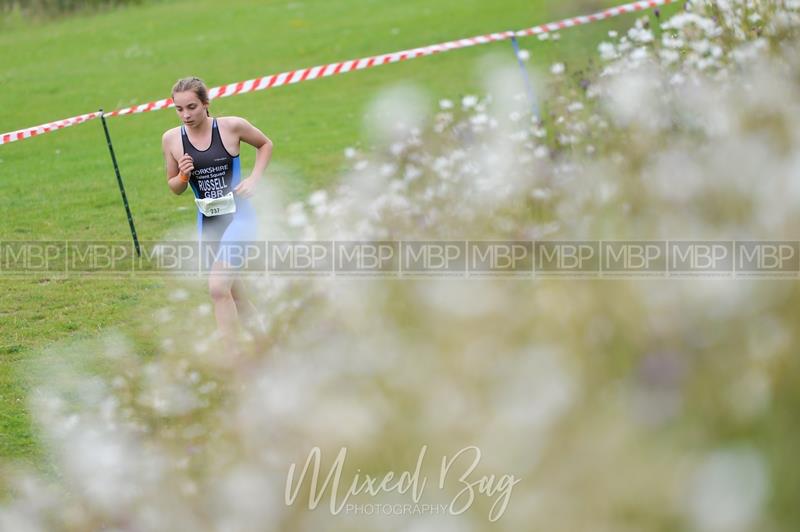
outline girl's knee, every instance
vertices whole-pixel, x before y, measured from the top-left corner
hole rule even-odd
[[[214,301],[231,298],[232,296],[231,287],[231,283],[224,279],[217,279],[211,278],[208,285],[210,298]]]
[[[242,301],[240,302],[248,301],[247,292],[241,280],[237,280],[232,283],[231,289],[231,293],[233,298],[237,301]]]

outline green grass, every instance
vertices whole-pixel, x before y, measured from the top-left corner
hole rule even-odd
[[[386,0],[231,1],[194,0],[155,3],[38,23],[17,19],[0,21],[0,133],[103,108],[107,110],[167,97],[174,79],[191,74],[201,76],[212,86],[302,67],[415,47],[495,31],[521,28],[619,3],[614,1],[572,3],[538,0],[408,0],[399,3]],[[267,133],[275,143],[274,159],[267,174],[292,201],[335,181],[342,167],[344,147],[369,144],[362,128],[364,110],[379,90],[400,83],[413,83],[429,93],[432,108],[439,98],[482,92],[480,61],[487,53],[513,60],[510,43],[503,42],[212,102],[213,115],[243,115]],[[0,457],[34,461],[40,456],[26,408],[25,394],[30,385],[27,365],[44,346],[92,337],[111,327],[133,335],[145,351],[156,352],[148,342],[148,320],[166,296],[168,287],[161,280],[22,279],[0,278]],[[129,240],[129,232],[99,120],[0,147],[0,240]],[[168,229],[195,223],[189,196],[173,196],[166,188],[160,144],[161,132],[178,124],[172,110],[109,119],[108,123],[141,240],[160,239]],[[632,16],[592,26],[566,30],[558,43],[524,39],[522,45],[532,51],[531,67],[542,69],[556,60],[583,66],[608,29],[628,26]],[[253,150],[242,150],[243,172],[253,164]]]

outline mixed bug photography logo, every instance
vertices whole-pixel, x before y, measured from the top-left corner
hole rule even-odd
[[[514,487],[523,479],[507,473],[483,475],[477,472],[482,456],[481,450],[475,446],[467,446],[450,455],[440,457],[437,475],[429,476],[423,473],[428,451],[427,445],[420,449],[414,468],[398,472],[388,471],[379,475],[364,474],[359,468],[351,476],[344,473],[348,451],[346,447],[341,448],[326,473],[321,474],[323,463],[322,450],[318,447],[312,448],[303,464],[293,463],[289,466],[285,491],[285,505],[290,506],[298,504],[313,510],[322,505],[327,505],[332,514],[373,515],[377,514],[392,515],[437,514],[459,515],[468,511],[481,497],[492,503],[486,518],[493,523],[501,518],[508,508]],[[404,495],[409,499],[401,503],[368,502],[382,495],[392,493]],[[424,499],[425,494],[438,489],[437,496]],[[307,501],[299,494],[309,493]],[[437,503],[428,503],[427,499],[435,499]]]

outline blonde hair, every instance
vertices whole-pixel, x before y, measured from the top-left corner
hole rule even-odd
[[[171,95],[174,100],[174,93],[179,92],[190,91],[194,92],[199,99],[204,104],[209,104],[208,90],[203,80],[197,77],[186,77],[178,80],[172,87]]]

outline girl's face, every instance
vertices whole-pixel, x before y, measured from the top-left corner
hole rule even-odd
[[[173,96],[176,111],[182,122],[188,126],[193,126],[201,123],[207,118],[207,110],[208,104],[202,103],[194,91],[184,91],[182,92],[176,92]]]

